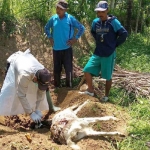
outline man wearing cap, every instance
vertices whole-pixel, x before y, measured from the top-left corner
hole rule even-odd
[[[72,46],[81,36],[84,32],[85,29],[84,26],[71,15],[66,12],[68,8],[68,3],[64,0],[59,0],[56,5],[56,14],[51,17],[47,23],[45,27],[45,32],[47,36],[50,40],[50,42],[53,48],[53,52],[54,72],[54,83],[55,87],[59,87],[60,85],[60,80],[61,76],[62,66],[63,65],[65,70],[66,76],[66,86],[68,87],[72,87],[73,71],[73,65],[72,63],[73,59],[73,55]],[[75,28],[78,30],[76,34],[74,35]]]
[[[125,42],[125,41],[127,37],[127,32],[125,29],[117,19],[115,16],[109,15],[108,14],[108,3],[105,1],[100,1],[96,6],[95,10],[97,14],[97,18],[93,20],[91,31],[96,43],[96,47],[94,52],[88,62],[85,66],[83,71],[84,71],[85,78],[88,86],[88,89],[82,94],[87,94],[93,96],[94,94],[94,89],[92,83],[92,76],[99,76],[99,73],[101,73],[101,77],[105,79],[106,79],[105,90],[105,94],[101,101],[105,101],[104,102],[108,101],[108,97],[110,89],[111,89],[112,81],[112,75],[114,67],[116,55],[115,51],[118,46]]]
[[[25,113],[29,115],[33,121],[37,123],[41,121],[42,115],[41,110],[47,110],[49,109],[47,101],[45,101],[45,99],[46,93],[49,97],[49,90],[48,88],[50,80],[50,74],[48,70],[40,63],[38,61],[30,52],[30,50],[29,49],[24,52],[19,51],[11,55],[7,60],[7,62],[11,64],[6,75],[3,86],[1,90],[0,97],[0,115],[16,115]],[[37,83],[37,87],[36,85],[32,83]],[[51,105],[52,107],[52,103],[51,101]],[[53,107],[50,108],[53,109]]]

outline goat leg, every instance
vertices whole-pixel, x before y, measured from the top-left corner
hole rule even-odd
[[[105,116],[103,117],[88,117],[82,118],[78,118],[78,120],[82,122],[83,121],[87,121],[89,123],[93,123],[99,121],[103,121],[116,120],[120,120],[115,117],[111,116]]]
[[[95,131],[92,129],[89,130],[89,128],[85,128],[84,131],[87,137],[88,136],[109,136],[122,135],[120,136],[125,135],[123,133],[115,131],[116,132],[107,132],[99,131]]]
[[[66,141],[67,145],[73,149],[74,150],[80,150],[80,147],[74,143],[71,139],[72,138],[68,138]]]
[[[92,136],[114,136],[118,135],[121,136],[125,136],[123,133],[115,131],[116,132],[109,132],[95,131],[91,128],[89,127],[85,127],[87,128],[82,129],[82,131],[78,132],[76,138],[75,137],[74,141],[77,141],[85,137]]]
[[[88,103],[89,103],[89,100],[87,100],[75,110],[74,111],[75,115],[76,114]]]

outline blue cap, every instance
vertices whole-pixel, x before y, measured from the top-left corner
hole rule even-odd
[[[108,9],[108,3],[105,1],[100,1],[96,6],[95,11],[104,11]]]

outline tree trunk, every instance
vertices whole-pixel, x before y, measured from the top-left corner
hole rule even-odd
[[[135,33],[137,33],[138,29],[139,20],[140,16],[141,8],[142,0],[140,0],[139,3],[139,9],[138,9],[136,22]]]
[[[127,3],[127,14],[126,27],[126,31],[127,29],[128,33],[131,33],[131,22],[132,18],[131,20],[132,16],[133,2],[133,0],[128,0]]]
[[[110,5],[110,10],[113,10],[115,5],[115,0],[111,0]]]
[[[140,21],[141,19],[140,26],[140,32],[143,32],[144,30],[144,12],[145,11],[141,10],[141,17]]]

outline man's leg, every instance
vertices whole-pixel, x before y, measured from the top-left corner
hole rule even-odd
[[[100,60],[101,60],[99,56],[94,55],[92,56],[91,56],[89,60],[85,66],[83,71],[84,73],[85,79],[88,86],[88,87],[87,91],[91,93],[94,93],[94,89],[92,81],[93,74],[94,76],[98,76],[101,68]]]
[[[92,75],[89,73],[86,72],[84,73],[86,82],[88,86],[88,87],[87,91],[91,93],[95,92],[94,91],[93,85],[92,82]]]
[[[72,87],[73,73],[73,52],[72,48],[70,48],[64,51],[64,61],[63,59],[66,76],[66,87]]]
[[[62,108],[54,106],[51,98],[49,89],[47,89],[46,92],[46,96],[49,108],[49,110],[47,114],[45,115],[44,119],[48,119],[49,115],[53,114],[52,113],[57,111],[61,109]]]
[[[111,87],[112,83],[112,79],[108,80],[106,80],[105,89],[105,96],[108,97],[109,95],[109,94]]]
[[[51,112],[55,111],[53,109],[53,105],[52,101],[49,90],[46,91],[46,96],[49,107],[49,111]]]
[[[108,100],[109,93],[112,85],[112,76],[114,68],[115,62],[116,54],[115,52],[113,53],[108,57],[106,57],[102,58],[102,72],[101,70],[102,76],[105,80],[106,78],[105,91],[105,95],[102,99],[103,102],[109,101]]]
[[[93,74],[94,76],[98,76],[101,68],[100,63],[100,57],[95,55],[93,55],[89,60],[85,66],[83,70],[86,82],[88,86],[87,92],[86,90],[84,93],[87,94],[91,96],[94,96],[94,89],[92,81]]]
[[[54,86],[56,87],[60,87],[60,78],[61,78],[59,73],[54,72]]]
[[[60,85],[60,81],[62,68],[61,55],[61,51],[57,51],[53,50],[53,58],[54,70],[53,68],[54,72],[53,70],[54,78],[54,85],[55,87],[59,87]]]

